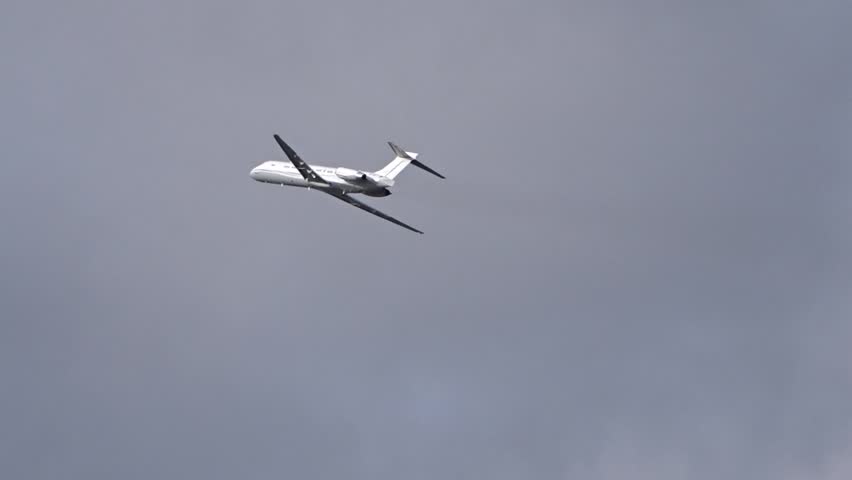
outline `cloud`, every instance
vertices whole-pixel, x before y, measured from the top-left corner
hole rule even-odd
[[[113,7],[84,2],[73,7],[20,4],[1,20],[4,166],[0,194],[4,233],[0,249],[0,375],[5,389],[0,404],[0,472],[9,477],[310,478],[472,478],[839,478],[848,468],[852,384],[849,380],[850,195],[849,8],[841,2],[646,3],[611,2],[315,3],[298,6],[257,2],[240,4],[175,2]],[[271,134],[280,133],[308,162],[378,169],[388,160],[387,139],[418,152],[448,180],[406,171],[392,196],[369,203],[426,231],[421,238],[320,195],[257,184],[247,177],[251,165],[280,156]]]

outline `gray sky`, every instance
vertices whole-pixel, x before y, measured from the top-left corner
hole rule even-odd
[[[852,476],[852,252],[852,3],[840,0],[473,2],[167,2],[5,2],[0,22],[0,141],[4,152],[0,191],[0,478],[317,479],[844,479]],[[445,182],[417,170],[405,170],[392,197],[369,203],[426,231],[421,237],[317,193],[258,184],[247,176],[254,163],[283,156],[271,138],[277,131],[309,162],[377,169],[392,158],[384,142],[392,139],[449,177]]]

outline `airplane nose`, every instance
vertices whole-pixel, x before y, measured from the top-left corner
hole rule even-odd
[[[249,176],[253,179],[256,179],[257,175],[257,167],[251,169]]]

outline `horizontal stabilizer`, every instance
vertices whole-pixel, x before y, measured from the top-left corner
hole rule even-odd
[[[445,177],[431,168],[416,159],[417,155],[416,153],[408,152],[405,151],[395,144],[389,141],[388,144],[394,152],[397,157],[409,160],[411,164],[416,166],[426,171],[443,179],[445,179]]]
[[[411,164],[416,166],[443,179],[445,179],[445,177],[439,173],[417,160],[413,160],[412,159]]]
[[[393,151],[396,156],[402,158],[410,160],[414,160],[418,154],[413,154],[405,151],[395,144],[389,141],[388,144]]]

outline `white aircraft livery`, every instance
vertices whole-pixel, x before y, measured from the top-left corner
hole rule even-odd
[[[342,167],[329,167],[307,164],[277,134],[273,137],[289,159],[289,163],[280,161],[266,161],[251,170],[250,175],[256,181],[284,186],[292,186],[319,190],[354,206],[412,231],[422,234],[423,232],[404,223],[371,207],[351,196],[358,193],[374,197],[383,197],[391,194],[389,188],[395,184],[395,178],[409,165],[414,165],[443,179],[445,177],[417,160],[418,153],[404,151],[392,142],[388,142],[395,155],[394,159],[381,170],[374,172],[368,172]]]

